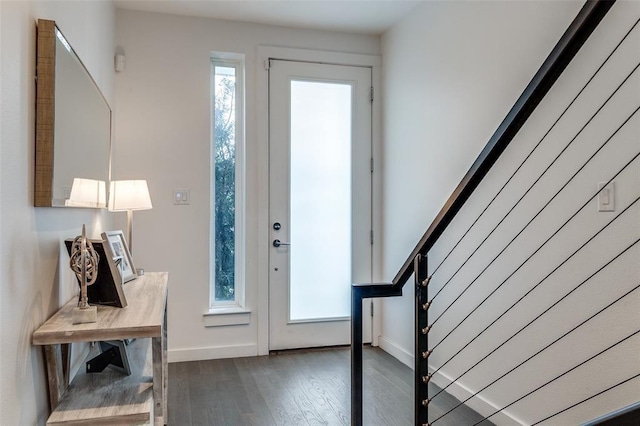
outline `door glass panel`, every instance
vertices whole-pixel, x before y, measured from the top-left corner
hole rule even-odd
[[[351,257],[351,164],[352,88],[351,84],[293,80],[291,84],[290,151],[290,304],[289,317],[291,321],[299,321],[345,317],[350,315]]]

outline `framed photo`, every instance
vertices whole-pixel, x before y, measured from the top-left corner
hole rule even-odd
[[[127,303],[122,286],[123,280],[119,270],[111,254],[111,249],[105,240],[90,240],[99,257],[98,271],[98,275],[95,283],[87,287],[87,293],[89,304],[96,304],[119,307],[126,307]],[[73,239],[66,239],[65,243],[69,256],[71,253]],[[78,284],[80,285],[79,279]]]
[[[127,375],[131,375],[131,370],[125,341],[121,340],[114,341],[101,341],[99,344],[101,354],[105,354],[108,364],[106,366]]]
[[[117,266],[124,284],[125,283],[136,278],[137,276],[135,267],[122,230],[117,231],[109,231],[101,233],[103,240],[105,240],[110,251],[110,255]]]

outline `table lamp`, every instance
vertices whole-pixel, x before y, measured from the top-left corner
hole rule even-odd
[[[74,178],[71,189],[69,199],[65,200],[65,206],[93,208],[102,208],[106,207],[106,185],[104,181],[98,180],[79,178]]]
[[[127,231],[129,250],[132,251],[132,223],[134,210],[144,210],[151,209],[152,205],[146,180],[120,180],[118,181],[111,181],[108,207],[109,211],[127,211],[128,216]]]

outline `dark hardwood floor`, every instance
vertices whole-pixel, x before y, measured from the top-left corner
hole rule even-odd
[[[350,351],[346,347],[314,350],[288,351],[261,357],[257,357],[174,363],[169,364],[168,414],[170,426],[208,425],[350,425]],[[413,371],[380,349],[367,347],[364,352],[364,425],[413,425]],[[441,426],[469,426],[482,418],[468,407],[462,406],[436,423]],[[459,402],[451,396],[444,393],[433,401],[430,410],[430,420],[434,419]]]

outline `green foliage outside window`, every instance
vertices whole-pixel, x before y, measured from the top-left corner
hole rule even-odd
[[[214,105],[214,120],[215,142],[214,148],[215,164],[215,196],[213,208],[215,213],[215,301],[233,301],[235,288],[235,152],[235,131],[236,125],[235,118],[236,114],[235,107],[236,90],[234,68],[222,67],[216,67]]]

